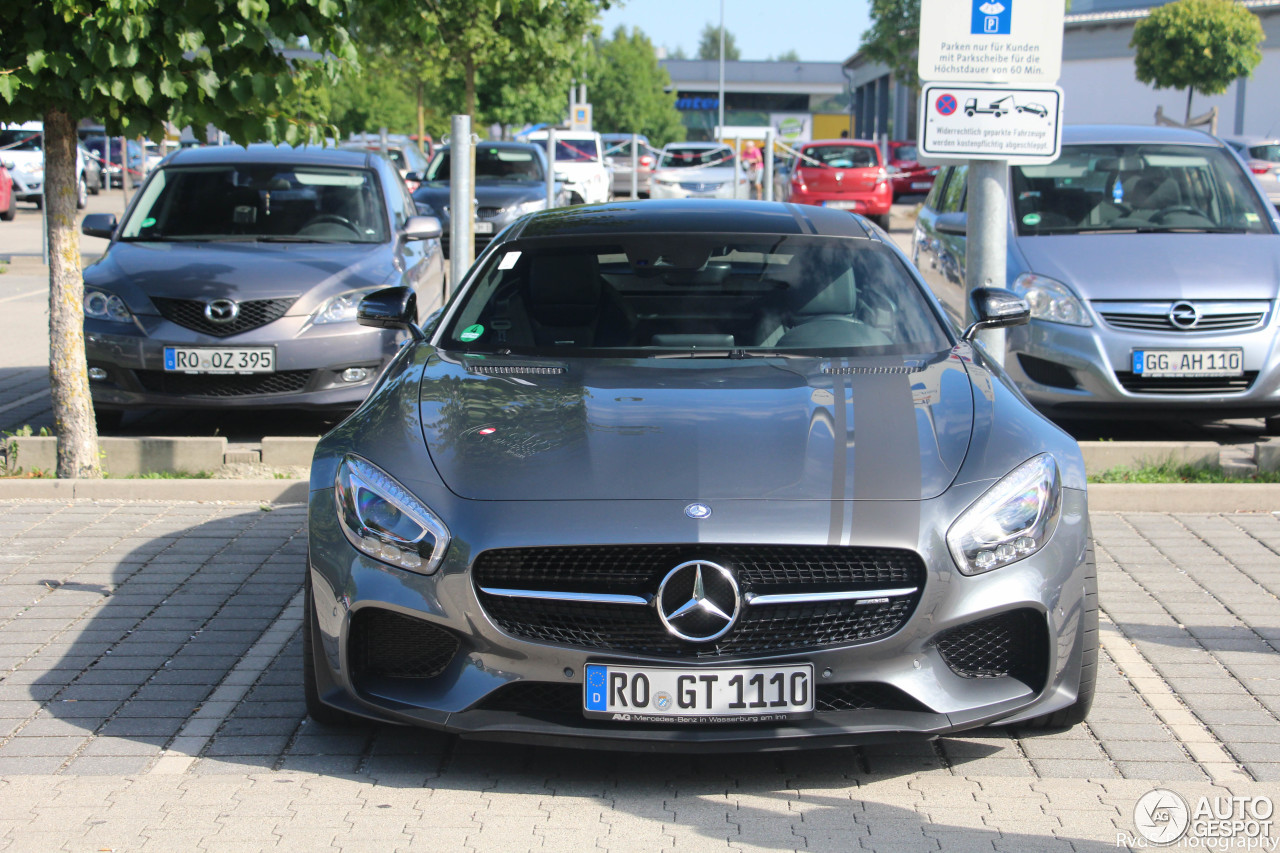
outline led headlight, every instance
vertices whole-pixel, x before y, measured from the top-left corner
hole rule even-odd
[[[1023,559],[1039,551],[1052,537],[1060,516],[1061,504],[1061,483],[1056,463],[1050,454],[1041,454],[1020,465],[994,485],[960,515],[947,533],[947,543],[956,564],[962,573],[970,575],[983,573]]]
[[[359,303],[367,295],[382,288],[375,287],[349,291],[330,298],[323,303],[315,312],[312,317],[313,324],[326,324],[355,321]]]
[[[1092,324],[1083,305],[1067,286],[1052,279],[1026,272],[1014,282],[1010,289],[1025,299],[1030,306],[1032,318],[1046,321],[1079,326],[1091,326]]]
[[[86,290],[83,303],[86,317],[120,323],[130,323],[132,318],[130,311],[122,299],[116,295],[94,290]]]
[[[338,519],[345,535],[354,547],[371,557],[396,567],[422,574],[433,574],[442,562],[450,541],[449,531],[442,520],[406,489],[374,464],[349,454],[342,461],[335,479],[335,497]]]

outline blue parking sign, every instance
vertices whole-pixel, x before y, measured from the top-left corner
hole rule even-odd
[[[973,4],[971,34],[997,35],[1007,35],[1011,33],[1011,8],[1012,0],[972,0]]]

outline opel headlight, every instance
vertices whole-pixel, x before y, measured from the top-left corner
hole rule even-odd
[[[317,325],[354,321],[360,301],[367,295],[383,288],[375,287],[349,291],[330,298],[323,303],[313,314],[312,322]]]
[[[122,299],[116,295],[94,290],[86,290],[83,302],[85,315],[89,318],[121,323],[130,323],[132,318],[130,311]]]
[[[1020,465],[993,486],[959,516],[947,534],[947,543],[957,566],[966,575],[980,574],[1021,560],[1039,551],[1052,537],[1060,516],[1061,502],[1061,483],[1056,463],[1050,454],[1041,454]]]
[[[33,176],[37,176],[43,174],[44,168],[43,163],[38,161],[30,160],[18,164],[16,171]]]
[[[1026,299],[1031,309],[1031,318],[1077,326],[1091,326],[1092,324],[1082,303],[1065,285],[1057,281],[1031,273],[1025,273],[1016,280],[1011,287],[1014,292]]]
[[[335,497],[338,519],[345,535],[354,547],[367,555],[396,567],[422,574],[433,574],[442,562],[450,541],[449,531],[442,520],[406,489],[378,467],[360,457],[349,455],[342,460],[335,479]]]

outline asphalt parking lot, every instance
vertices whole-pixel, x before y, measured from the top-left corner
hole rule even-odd
[[[300,687],[300,591],[305,554],[305,513],[301,505],[12,501],[0,503],[0,797],[0,850],[468,849],[1043,850],[1114,850],[1118,833],[1134,833],[1133,807],[1139,796],[1160,785],[1183,795],[1280,796],[1280,555],[1280,520],[1274,515],[1095,514],[1103,618],[1100,690],[1089,724],[1063,732],[1036,733],[995,729],[929,742],[887,743],[859,748],[733,756],[629,755],[490,745],[387,726],[330,729],[305,719]]]

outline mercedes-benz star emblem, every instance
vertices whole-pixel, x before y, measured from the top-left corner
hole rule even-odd
[[[684,511],[687,516],[693,519],[704,519],[710,517],[712,510],[708,505],[701,503],[692,503],[685,507]]]
[[[729,570],[717,564],[705,561],[694,560],[677,565],[665,576],[659,586],[656,601],[659,616],[666,629],[676,637],[692,642],[711,642],[725,635],[735,623],[741,610],[741,598],[735,578]]]
[[[234,321],[239,315],[239,305],[234,301],[227,299],[216,299],[207,303],[204,310],[204,316],[210,321],[216,323],[228,323]]]
[[[1184,329],[1194,328],[1200,319],[1199,309],[1192,303],[1181,301],[1172,305],[1167,316],[1170,322],[1176,327]]]

